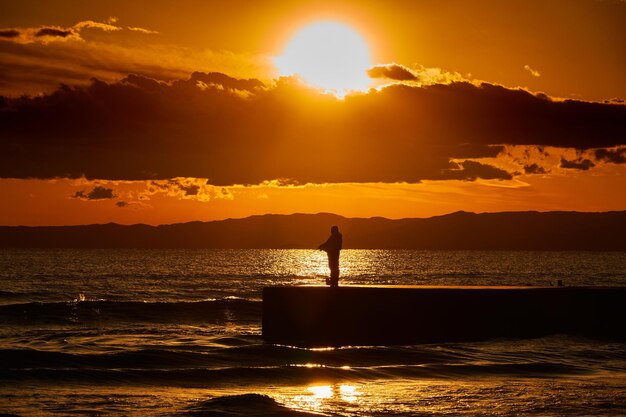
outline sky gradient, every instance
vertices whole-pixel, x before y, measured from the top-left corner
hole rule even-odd
[[[331,212],[351,217],[424,217],[462,210],[480,212],[531,210],[609,211],[626,209],[626,44],[626,2],[607,0],[537,2],[453,1],[325,2],[289,1],[251,2],[157,2],[0,1],[0,192],[4,197],[0,209],[1,225],[54,225],[116,222],[157,224],[229,218],[268,213]],[[369,77],[370,85],[359,91],[331,92],[309,84],[296,74],[281,73],[276,62],[298,30],[320,21],[335,21],[355,31],[369,48],[371,67],[355,77]],[[329,47],[324,43],[310,47],[322,58]]]

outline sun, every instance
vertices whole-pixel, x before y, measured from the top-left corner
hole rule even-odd
[[[281,56],[275,58],[274,63],[278,69],[280,74],[285,76],[298,75],[307,83],[342,96],[353,90],[367,90],[371,83],[371,79],[367,75],[367,69],[372,66],[368,46],[360,34],[350,27],[342,23],[331,21],[321,21],[308,25],[297,32],[286,46]]]

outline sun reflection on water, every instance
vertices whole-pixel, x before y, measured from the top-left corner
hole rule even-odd
[[[319,410],[334,403],[357,403],[360,393],[357,385],[343,384],[333,384],[331,385],[311,385],[306,388],[305,394],[295,396],[288,402],[297,409],[315,410]]]
[[[344,384],[339,386],[339,390],[341,399],[344,401],[352,403],[357,401],[359,393],[356,386]]]
[[[289,275],[293,277],[290,283],[297,285],[324,284],[322,278],[329,276],[330,272],[328,264],[327,256],[323,251],[309,250],[284,250],[278,254],[274,260],[276,268],[289,271]],[[340,266],[340,271],[341,277],[348,280],[355,275],[362,275],[364,272],[360,266],[365,263],[369,263],[368,259],[370,251],[364,251],[344,250],[341,255]]]
[[[310,395],[313,399],[324,399],[331,398],[333,395],[333,391],[331,386],[325,385],[323,386],[309,386],[306,391],[309,391]]]
[[[296,276],[301,277],[317,277],[329,275],[329,271],[326,254],[321,251],[307,251],[308,253],[302,255],[308,255],[295,264],[297,265],[294,271]]]

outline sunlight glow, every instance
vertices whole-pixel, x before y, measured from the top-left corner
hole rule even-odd
[[[280,74],[285,76],[298,75],[306,82],[311,85],[342,96],[348,92],[356,90],[363,91],[367,89],[371,83],[366,71],[372,66],[369,49],[363,38],[352,28],[342,23],[330,21],[322,21],[310,25],[300,30],[291,40],[286,47],[282,55],[274,59],[274,63],[279,70]]]
[[[355,385],[341,384],[335,384],[331,385],[311,385],[306,388],[306,394],[294,396],[292,400],[285,402],[292,404],[295,408],[316,411],[322,411],[328,404],[333,402],[356,403],[361,395],[360,391]]]
[[[331,398],[333,395],[333,391],[331,386],[310,386],[306,389],[317,399],[322,399]]]

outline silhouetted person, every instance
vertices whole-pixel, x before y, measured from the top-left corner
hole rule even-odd
[[[338,287],[339,273],[339,257],[342,246],[342,236],[337,226],[333,226],[331,229],[331,235],[326,242],[320,245],[318,249],[327,252],[330,271],[330,278],[325,281],[332,287]]]

